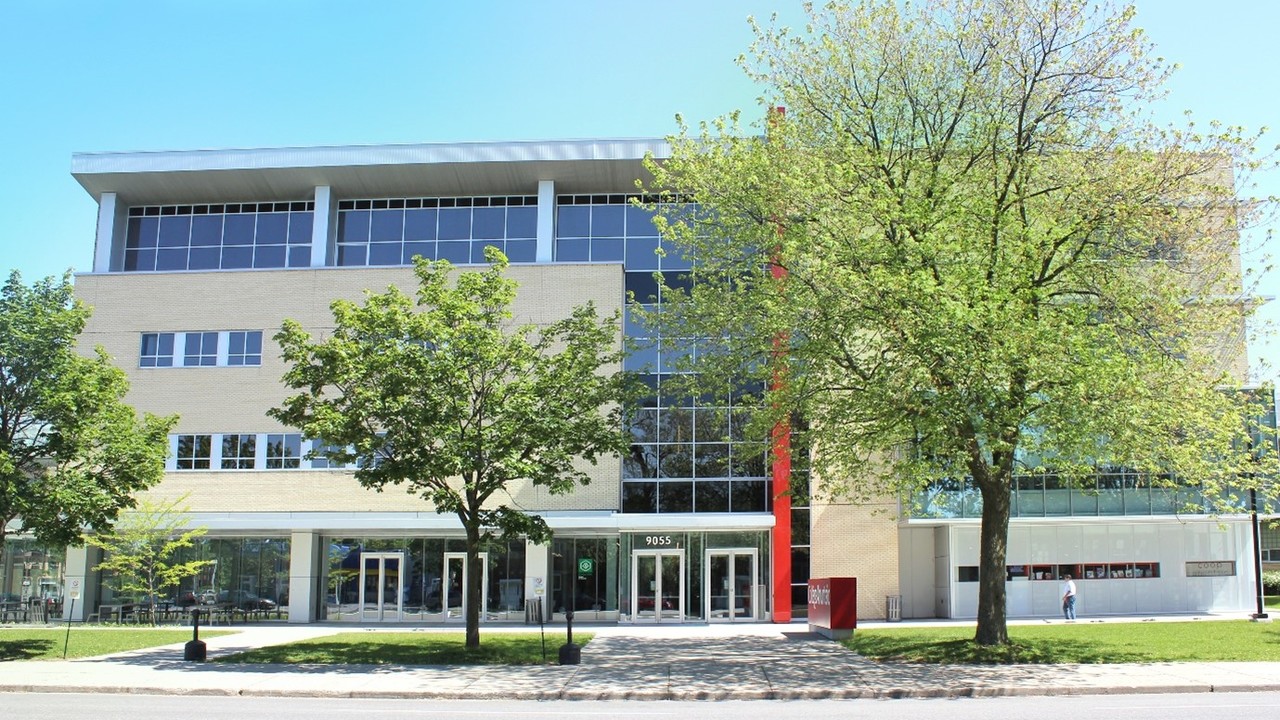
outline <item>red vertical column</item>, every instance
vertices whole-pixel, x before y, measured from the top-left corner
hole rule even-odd
[[[792,618],[791,585],[792,581],[791,528],[791,428],[788,422],[782,421],[773,427],[771,441],[772,460],[771,471],[771,490],[775,522],[772,536],[773,622],[788,623]],[[777,359],[785,353],[789,338],[785,333],[780,333],[774,340],[774,354]],[[779,388],[786,380],[784,368],[781,363],[775,363],[772,379],[774,389]],[[777,251],[771,269],[772,278],[781,283],[787,274],[785,267],[777,263]],[[769,124],[774,125],[782,121],[786,108],[779,106],[770,113]],[[779,223],[776,230],[781,237],[784,227]]]

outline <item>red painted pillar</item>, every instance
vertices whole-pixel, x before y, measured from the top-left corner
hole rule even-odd
[[[771,440],[772,461],[771,472],[771,490],[775,523],[773,531],[771,552],[773,588],[773,622],[778,623],[789,623],[792,618],[791,584],[792,580],[791,551],[791,430],[788,422],[780,422],[773,428]],[[774,338],[774,354],[777,359],[785,353],[789,338],[783,332]],[[771,267],[772,277],[781,284],[787,274],[786,268],[777,263],[778,257],[775,251],[775,262]],[[780,364],[775,364],[772,381],[775,390],[786,381],[784,368]],[[778,106],[770,115],[769,120],[772,125],[782,121],[786,109]],[[779,221],[776,232],[781,236],[783,227]]]

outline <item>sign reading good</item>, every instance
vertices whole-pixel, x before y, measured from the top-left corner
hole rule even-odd
[[[1236,575],[1235,561],[1187,561],[1186,566],[1186,577],[1228,577]]]
[[[69,579],[69,598],[72,600],[76,600],[80,599],[81,589],[81,581],[78,579]]]

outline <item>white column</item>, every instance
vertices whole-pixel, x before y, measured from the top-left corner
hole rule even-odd
[[[310,267],[324,267],[329,249],[331,232],[331,219],[335,218],[335,207],[332,201],[331,186],[317,186],[315,189],[312,246]]]
[[[97,587],[90,589],[89,585],[92,578],[89,549],[83,546],[69,547],[65,549],[64,581],[63,596],[65,618],[83,623],[89,613],[88,608],[97,602]],[[79,595],[72,606],[70,596],[73,589],[78,591]]]
[[[537,229],[536,263],[550,263],[553,259],[554,234],[555,184],[553,180],[540,180],[538,184]]]
[[[317,618],[315,610],[316,604],[312,594],[320,573],[320,536],[314,532],[304,531],[296,531],[291,533],[288,622],[302,624],[314,622]]]
[[[117,193],[104,193],[100,196],[97,222],[93,268],[94,273],[105,273],[111,270],[112,259],[115,254],[117,225],[124,225],[117,222],[120,208]]]
[[[552,584],[548,564],[549,554],[549,545],[539,545],[526,541],[525,600],[538,600],[542,605],[544,619],[550,622],[552,609],[549,596],[550,588]]]

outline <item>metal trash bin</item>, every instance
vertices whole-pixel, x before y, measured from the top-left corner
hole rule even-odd
[[[901,621],[901,595],[890,595],[886,597],[886,605],[887,609],[886,616],[886,620],[890,622],[897,622]]]
[[[534,599],[527,599],[524,606],[525,614],[525,624],[540,625],[543,623],[543,604],[540,598]]]

